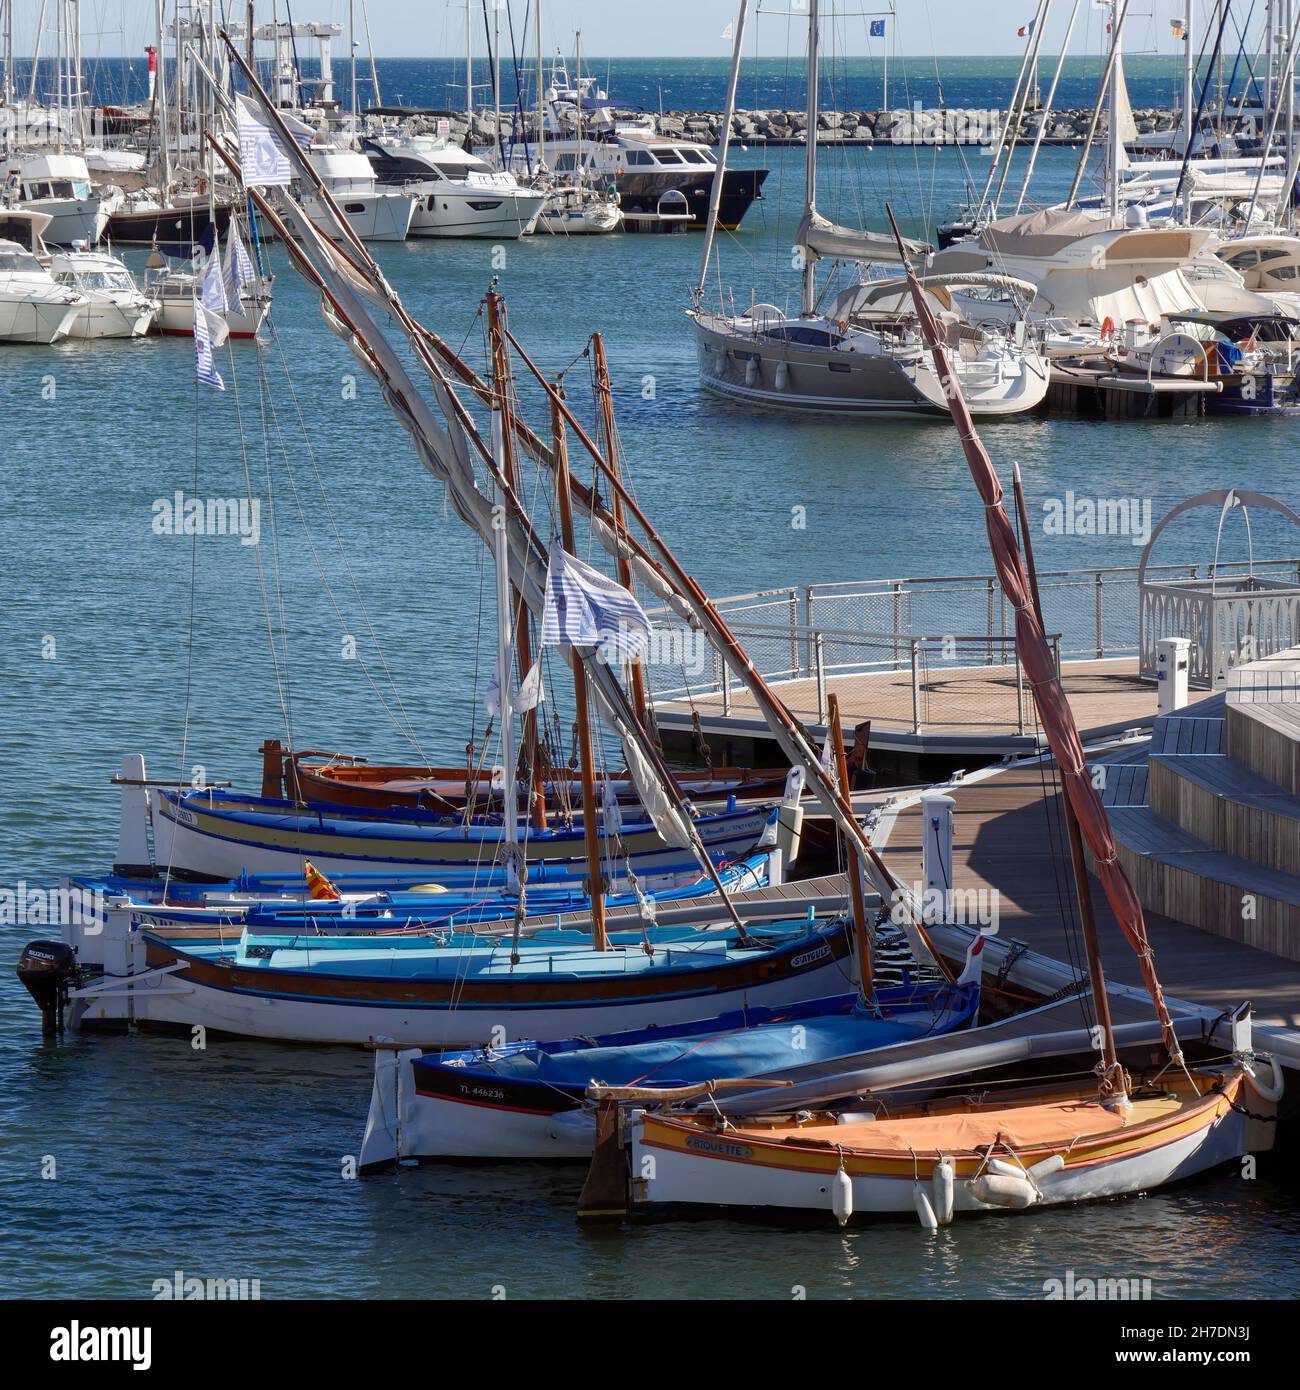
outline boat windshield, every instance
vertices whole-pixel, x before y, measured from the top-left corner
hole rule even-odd
[[[55,278],[59,283],[76,286],[89,290],[129,291],[134,287],[127,271],[102,270],[93,270],[82,272],[79,277],[76,271],[67,270],[58,272]]]
[[[17,272],[38,273],[42,270],[40,264],[34,255],[27,252],[14,250],[15,251],[0,251],[0,273],[7,272]]]

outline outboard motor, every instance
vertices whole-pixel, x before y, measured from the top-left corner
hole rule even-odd
[[[24,947],[15,972],[42,1012],[42,1035],[51,1036],[63,1029],[63,1018],[70,986],[80,983],[80,973],[75,948],[61,941],[35,940]]]

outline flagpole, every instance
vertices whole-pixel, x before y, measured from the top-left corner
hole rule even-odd
[[[609,949],[605,915],[604,884],[596,806],[593,760],[586,674],[582,661],[571,651],[570,660],[573,676],[580,761],[584,833],[588,870],[588,891],[591,909],[593,946],[601,952]],[[556,491],[563,547],[571,554],[575,551],[574,531],[564,422],[557,399],[552,398],[551,406]]]

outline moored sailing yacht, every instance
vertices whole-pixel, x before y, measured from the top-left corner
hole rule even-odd
[[[785,411],[872,415],[935,415],[947,412],[943,389],[926,357],[921,338],[911,315],[881,313],[859,290],[845,290],[829,313],[820,308],[816,261],[896,261],[895,245],[887,238],[834,225],[816,211],[817,140],[809,138],[805,160],[804,213],[794,241],[801,266],[800,309],[789,315],[772,303],[754,303],[744,310],[705,310],[703,300],[714,226],[709,226],[691,316],[695,323],[701,386],[716,394]],[[1006,415],[1030,410],[1044,399],[1049,383],[1049,364],[1025,339],[1023,326],[972,328],[940,304],[954,349],[954,366],[975,414]],[[808,131],[817,131],[819,0],[810,0],[808,28]],[[741,6],[733,62],[730,109],[740,56],[747,2]],[[912,254],[925,254],[930,248],[912,241]],[[720,168],[724,167],[728,140],[725,131]]]

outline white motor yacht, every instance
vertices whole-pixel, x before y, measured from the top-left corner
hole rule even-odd
[[[84,249],[75,249],[53,256],[51,272],[55,282],[84,296],[88,303],[76,314],[68,336],[83,338],[142,337],[148,332],[158,308],[157,302],[142,294],[124,263],[111,255]]]
[[[308,148],[308,156],[316,172],[358,236],[367,241],[404,241],[412,229],[412,221],[418,199],[412,192],[379,186],[375,172],[365,154],[333,145],[314,144]],[[308,217],[319,227],[328,226],[328,220],[314,190],[305,186],[300,189],[299,200]],[[288,213],[285,220],[294,230],[294,214]]]
[[[0,211],[0,341],[49,344],[66,337],[78,315],[89,303],[84,296],[56,282],[38,256],[45,252],[40,235],[51,219],[46,214],[11,208]]]
[[[363,149],[375,174],[384,188],[399,189],[417,199],[409,235],[423,237],[518,238],[532,231],[547,199],[546,192],[522,186],[512,173],[499,171],[482,159],[445,140],[429,137],[385,137],[363,139]]]
[[[43,239],[50,245],[70,246],[77,242],[95,245],[104,234],[110,214],[120,197],[117,193],[104,197],[94,189],[85,159],[78,155],[52,153],[28,157],[20,163],[16,172],[16,199],[22,207],[48,215],[51,220]]]

